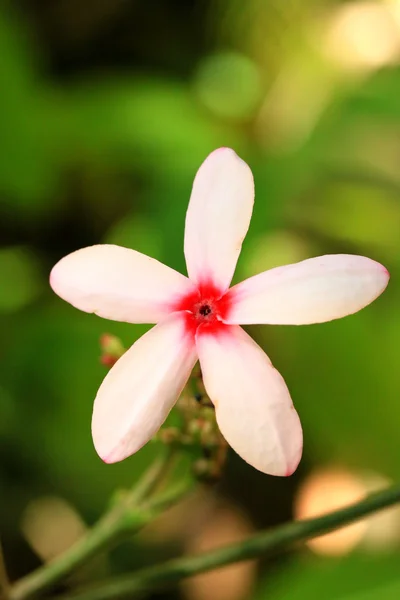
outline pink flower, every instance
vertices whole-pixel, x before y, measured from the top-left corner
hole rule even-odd
[[[199,360],[207,393],[215,406],[217,423],[228,443],[246,461],[264,473],[285,476],[295,471],[302,454],[302,428],[285,383],[265,353],[240,326],[240,324],[305,324],[325,322],[354,313],[372,302],[387,286],[389,274],[382,265],[365,257],[349,255],[328,255],[273,269],[254,276],[229,289],[244,238],[249,227],[254,199],[254,184],[250,168],[231,149],[221,148],[207,158],[196,175],[186,218],[184,249],[189,278],[136,251],[113,245],[98,245],[78,250],[59,261],[51,272],[50,285],[59,296],[81,310],[94,313],[104,318],[133,323],[157,323],[154,327],[138,340],[111,369],[101,385],[94,403],[92,431],[95,448],[102,459],[108,463],[120,461],[139,450],[160,428],[183,389],[197,360]]]

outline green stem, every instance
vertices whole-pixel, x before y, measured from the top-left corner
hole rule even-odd
[[[233,563],[276,553],[283,550],[297,542],[301,542],[316,536],[332,531],[400,501],[400,486],[395,486],[370,496],[358,503],[315,519],[292,522],[264,532],[259,533],[240,543],[230,545],[209,553],[205,553],[190,557],[171,560],[161,565],[143,569],[130,576],[110,580],[93,588],[81,591],[75,594],[63,596],[63,600],[111,600],[122,598],[132,598],[136,594],[159,586],[176,582],[187,577]]]
[[[167,497],[164,502],[156,499],[154,506],[148,499],[170,467],[174,459],[173,452],[168,448],[166,453],[157,460],[144,475],[137,485],[129,492],[123,495],[119,501],[107,511],[104,515],[85,536],[58,558],[33,572],[20,580],[9,589],[8,600],[25,600],[32,597],[54,585],[103,549],[112,545],[118,537],[127,532],[134,533],[143,527],[177,498],[182,495],[182,489],[178,490],[174,497]]]
[[[145,500],[155,491],[158,486],[164,482],[165,477],[175,461],[175,453],[173,447],[167,447],[164,454],[162,454],[154,462],[139,481],[132,489],[132,490],[127,496],[124,503],[130,506],[137,506]]]

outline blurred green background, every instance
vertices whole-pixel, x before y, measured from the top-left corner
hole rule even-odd
[[[208,153],[220,146],[230,146],[252,166],[256,185],[256,208],[235,277],[235,282],[267,268],[326,253],[364,254],[385,264],[392,276],[388,290],[377,302],[357,315],[328,324],[305,327],[257,327],[250,330],[285,377],[304,425],[305,453],[297,473],[287,480],[260,475],[232,454],[222,480],[123,547],[96,560],[76,574],[75,581],[93,580],[231,539],[312,511],[327,509],[400,477],[400,348],[400,0],[343,1],[339,0],[169,0],[148,2],[136,0],[0,0],[0,530],[10,576],[19,577],[59,551],[100,515],[113,491],[134,481],[160,448],[154,443],[120,465],[105,466],[94,452],[90,434],[91,402],[106,371],[99,361],[99,336],[109,331],[130,345],[146,328],[105,321],[77,311],[57,298],[48,287],[48,274],[53,264],[68,252],[93,243],[111,242],[136,248],[184,272],[183,225],[194,174]],[[163,590],[148,597],[197,600],[316,600],[393,600],[400,597],[400,518],[396,510],[381,519],[314,547],[170,590]]]

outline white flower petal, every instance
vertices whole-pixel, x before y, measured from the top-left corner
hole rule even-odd
[[[325,322],[352,314],[367,306],[383,292],[389,282],[389,273],[382,265],[368,258],[354,255],[325,255],[289,265],[272,269],[250,278],[235,286],[228,292],[228,297],[233,302],[225,322],[233,324],[289,324],[298,325]]]
[[[133,323],[155,323],[170,313],[175,302],[183,296],[193,292],[195,288],[188,278],[152,258],[133,250],[114,245],[96,245],[73,252],[62,259],[53,268],[50,277],[50,283],[54,291],[62,298],[81,310],[94,313],[105,318]]]
[[[95,448],[101,458],[108,463],[120,461],[139,450],[158,430],[165,420],[180,394],[189,377],[197,359],[197,355],[193,336],[189,335],[185,327],[184,313],[175,313],[154,327],[137,341],[118,361],[110,371],[104,380],[95,399],[92,422],[92,432]]]
[[[285,382],[261,348],[239,326],[227,326],[214,335],[202,332],[200,327],[197,332],[196,341],[205,387],[216,408],[216,418],[221,431],[227,441],[242,458],[254,467],[267,474],[285,476],[294,472],[300,460],[302,451],[302,431],[298,415],[294,408]]]
[[[249,226],[254,200],[254,185],[252,173],[247,164],[238,157],[232,149],[220,148],[209,155],[200,168],[195,178],[186,218],[184,249],[189,278],[197,284],[212,282],[222,293],[227,290],[232,279],[243,241]]]

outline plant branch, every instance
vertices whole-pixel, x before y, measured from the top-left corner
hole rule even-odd
[[[136,485],[132,489],[125,499],[125,504],[129,504],[131,506],[136,506],[140,504],[150,496],[163,481],[165,476],[172,466],[175,459],[175,454],[173,448],[167,447],[164,454],[157,458]]]
[[[168,506],[181,497],[188,487],[176,489],[176,493],[167,494],[164,499],[156,497],[153,504],[149,498],[162,480],[175,460],[173,450],[169,449],[150,467],[136,486],[130,491],[124,493],[119,499],[101,518],[85,536],[59,557],[18,581],[9,589],[8,600],[26,600],[49,588],[64,578],[104,548],[109,547],[123,534],[128,532],[133,533],[137,531],[153,519]]]
[[[233,563],[276,553],[286,549],[293,544],[327,533],[396,503],[400,501],[400,486],[395,486],[369,496],[361,502],[317,518],[289,523],[255,535],[242,542],[224,547],[215,551],[185,558],[171,560],[163,564],[143,569],[130,576],[116,578],[74,594],[61,596],[63,600],[111,600],[123,598],[132,598],[136,594],[159,586],[177,582],[187,577]]]

